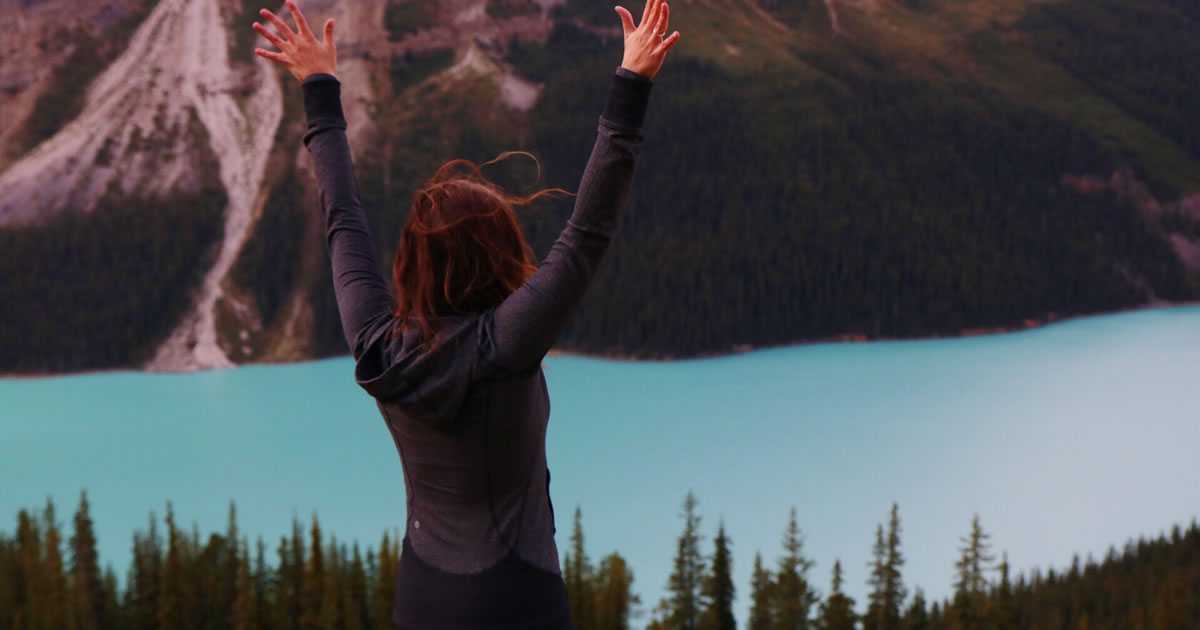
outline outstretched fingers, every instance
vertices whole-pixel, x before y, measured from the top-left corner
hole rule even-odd
[[[615,9],[621,19],[624,36],[627,37],[636,30],[632,16],[628,10],[621,6],[617,6]]]
[[[308,37],[314,37],[310,28],[306,19],[294,0],[286,0],[286,5],[296,22],[299,34]]]
[[[669,6],[664,0],[661,4],[659,9],[656,24],[655,22],[654,33],[657,36],[663,36],[667,31],[669,20]]]
[[[335,22],[332,18],[327,20],[324,29],[323,43],[327,46],[332,46],[334,41]]]
[[[272,23],[278,30],[280,36],[286,39],[290,39],[297,36],[297,33],[290,28],[283,20],[268,9],[262,9],[259,14]]]
[[[664,39],[655,52],[656,55],[664,55],[677,43],[680,38],[680,34],[679,31],[675,31],[672,35]]]
[[[638,25],[640,27],[647,24],[652,19],[652,15],[655,5],[661,0],[647,0],[644,8],[643,15]]]
[[[284,54],[274,52],[261,49],[255,49],[255,53],[259,56],[267,59],[273,61],[285,64],[287,64],[289,60]]]
[[[254,30],[264,37],[272,44],[281,50],[283,50],[285,46],[285,42],[279,36],[272,32],[263,25],[256,22],[253,25]]]

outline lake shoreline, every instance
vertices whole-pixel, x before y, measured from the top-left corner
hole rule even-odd
[[[1086,314],[1064,315],[1053,313],[1038,319],[1026,319],[1022,326],[1003,326],[966,329],[956,334],[948,333],[939,335],[900,337],[872,337],[863,333],[845,333],[829,337],[806,339],[769,345],[737,345],[728,351],[682,355],[645,356],[616,353],[591,353],[568,350],[552,349],[547,356],[557,356],[596,359],[617,362],[642,363],[664,363],[725,358],[760,351],[830,344],[862,344],[933,341],[962,339],[985,336],[997,336],[1020,333],[1078,320],[1131,314],[1135,313],[1180,308],[1200,307],[1200,301],[1190,302],[1163,302],[1118,310]]]
[[[985,336],[994,336],[1018,333],[1081,319],[1123,315],[1141,312],[1179,308],[1200,307],[1200,301],[1190,302],[1162,302],[1113,311],[1086,314],[1064,315],[1053,313],[1038,319],[1026,319],[1023,326],[977,328],[939,335],[906,337],[871,337],[863,333],[845,333],[829,337],[806,339],[767,345],[737,345],[727,351],[681,355],[638,355],[618,353],[591,353],[572,350],[551,349],[546,356],[584,358],[616,362],[641,363],[668,363],[725,358],[760,351],[806,346],[849,343],[887,343],[892,342],[949,340]],[[310,358],[299,361],[281,362],[256,362],[236,365],[232,367],[168,371],[150,371],[143,368],[109,368],[69,372],[0,374],[0,380],[36,380],[121,373],[156,374],[168,375],[189,374],[261,366],[289,366],[340,357],[328,357],[324,359]]]

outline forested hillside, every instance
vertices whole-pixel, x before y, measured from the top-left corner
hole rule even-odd
[[[1191,0],[923,1],[890,2],[697,0],[674,8],[671,24],[685,35],[655,83],[642,158],[619,236],[577,317],[560,342],[561,349],[639,357],[684,357],[817,339],[941,336],[977,330],[1018,328],[1057,317],[1200,299],[1200,137],[1191,122],[1200,108],[1200,11]],[[0,329],[0,372],[39,372],[147,365],[171,369],[164,346],[188,342],[175,331],[209,301],[216,349],[232,362],[293,360],[344,353],[307,155],[298,145],[303,126],[300,90],[280,72],[284,110],[260,188],[251,207],[228,205],[253,220],[239,244],[216,301],[195,297],[222,237],[222,198],[205,186],[173,196],[108,196],[107,206],[189,212],[184,229],[130,234],[122,212],[92,210],[81,224],[69,208],[44,208],[34,225],[0,224],[0,303],[10,324]],[[482,162],[505,150],[528,149],[540,157],[543,185],[575,188],[589,152],[610,73],[620,60],[619,24],[609,5],[573,0],[551,6],[504,0],[368,0],[313,9],[343,16],[343,72],[359,178],[387,275],[411,191],[442,162],[459,156]],[[62,65],[22,139],[45,139],[88,104],[79,93],[144,17],[146,6],[130,5],[129,13],[92,38],[100,54],[86,64]],[[171,0],[177,4],[216,3],[229,34],[231,74],[248,78],[229,89],[240,95],[253,80],[249,24],[256,3],[239,0]],[[538,253],[545,253],[572,209],[568,198],[525,210],[522,222]],[[533,166],[514,165],[492,174],[513,189],[533,186]],[[102,304],[114,287],[124,287],[119,308]],[[51,342],[64,329],[78,331],[69,344]],[[95,168],[134,168],[121,162]]]
[[[1168,536],[1130,541],[1101,560],[1075,558],[1070,566],[1017,574],[975,516],[959,542],[960,558],[947,572],[955,576],[949,601],[932,601],[904,578],[905,559],[921,552],[903,548],[898,505],[877,529],[867,578],[855,567],[845,571],[839,562],[819,572],[830,577],[828,590],[807,554],[794,510],[784,528],[779,552],[755,552],[751,584],[735,584],[731,578],[733,533],[719,525],[709,545],[702,530],[695,497],[689,493],[683,505],[684,524],[665,598],[655,606],[638,595],[660,585],[635,584],[636,567],[614,550],[593,563],[586,548],[580,509],[576,509],[570,542],[561,550],[562,572],[576,626],[581,630],[673,629],[822,630],[1187,630],[1200,626],[1200,530],[1194,521],[1186,531],[1176,525]],[[13,535],[0,529],[0,630],[47,628],[74,630],[260,630],[306,628],[353,630],[389,629],[400,544],[397,532],[385,532],[378,547],[349,546],[321,527],[315,513],[309,526],[293,518],[291,532],[275,541],[251,540],[239,530],[235,508],[231,503],[226,531],[206,534],[177,522],[170,502],[161,521],[152,513],[145,529],[132,533],[132,561],[119,582],[116,568],[98,556],[90,505],[85,492],[73,516],[62,518],[49,500],[42,510],[20,510]],[[868,601],[856,602],[842,590],[847,579],[868,583]],[[750,601],[748,620],[734,617],[733,601]]]

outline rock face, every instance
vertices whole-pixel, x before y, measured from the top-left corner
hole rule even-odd
[[[0,0],[0,173],[17,158],[22,149],[15,145],[38,98],[52,83],[55,69],[73,53],[82,35],[96,35],[103,29],[122,19],[135,9],[141,0],[109,0],[102,2],[83,2],[75,0]]]
[[[159,197],[178,190],[196,190],[214,169],[229,198],[223,246],[200,291],[195,311],[160,351],[152,366],[165,369],[205,368],[232,365],[217,345],[213,307],[221,293],[220,282],[227,274],[248,233],[254,205],[263,183],[264,167],[282,116],[281,92],[277,76],[264,61],[257,64],[249,84],[233,70],[229,61],[227,31],[217,0],[161,0],[138,29],[125,52],[89,88],[81,115],[0,175],[0,224],[15,225],[30,223],[63,211],[90,211],[104,195]]]
[[[228,276],[257,221],[271,185],[265,176],[270,156],[281,154],[276,144],[284,114],[282,79],[293,80],[264,59],[230,59],[237,28],[248,28],[258,15],[240,15],[243,3],[232,0],[157,0],[121,55],[88,86],[81,113],[42,143],[21,155],[15,145],[24,121],[75,50],[76,34],[95,35],[147,4],[145,0],[0,0],[0,32],[5,54],[0,59],[0,203],[0,228],[45,222],[64,212],[93,212],[100,200],[113,196],[162,197],[178,191],[195,191],[218,180],[230,199],[224,213],[224,241],[195,296],[194,308],[160,347],[147,369],[169,371],[233,366],[217,326],[219,304],[243,314],[250,309],[243,296],[227,295]],[[459,50],[459,60],[444,78],[450,81],[491,77],[509,108],[528,111],[537,97],[537,87],[515,76],[493,58],[496,44],[517,35],[537,39],[550,30],[544,14],[527,15],[498,24],[487,16],[485,0],[455,0],[438,4],[436,24],[393,41],[385,25],[388,0],[310,0],[303,5],[312,23],[319,25],[329,18],[337,19],[341,75],[356,154],[369,144],[374,131],[375,89],[387,83],[386,62],[392,55],[438,49]],[[303,149],[296,149],[297,160],[303,162]]]

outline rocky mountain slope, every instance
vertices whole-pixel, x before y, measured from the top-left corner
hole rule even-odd
[[[687,35],[655,92],[666,148],[651,150],[647,179],[692,177],[746,179],[718,154],[756,149],[738,165],[763,164],[765,186],[792,194],[717,191],[758,209],[762,225],[743,224],[735,207],[671,219],[700,242],[738,234],[737,245],[697,250],[664,237],[635,256],[619,246],[565,345],[587,351],[653,356],[680,356],[813,338],[947,334],[1083,312],[1200,297],[1200,150],[1175,114],[1190,107],[1191,91],[1173,102],[1110,93],[1104,77],[1078,60],[1071,35],[1083,21],[1133,12],[1134,22],[1099,24],[1129,37],[1130,77],[1157,60],[1143,30],[1173,27],[1178,38],[1200,38],[1200,17],[1175,0],[1155,0],[1148,6],[1108,0],[1081,14],[1076,0],[1047,4],[1025,0],[679,0],[672,23]],[[224,197],[212,243],[178,234],[150,237],[148,246],[197,252],[176,283],[142,291],[183,307],[115,314],[138,350],[114,355],[74,345],[50,362],[31,359],[37,348],[12,341],[4,371],[53,371],[120,366],[181,371],[337,353],[342,343],[330,310],[328,275],[301,134],[300,94],[292,78],[253,56],[255,3],[242,0],[0,0],[5,53],[0,60],[0,236],[36,254],[34,243],[62,243],[65,222],[85,220],[107,235],[106,209],[126,205],[183,208],[184,200],[215,191]],[[482,160],[508,148],[532,148],[545,158],[551,185],[570,185],[586,155],[586,133],[602,95],[576,77],[602,74],[619,62],[619,30],[610,6],[585,0],[309,0],[303,4],[315,22],[336,16],[352,145],[382,247],[390,253],[408,191],[438,163],[460,155]],[[903,180],[944,167],[953,172],[926,187],[947,189],[914,207],[932,213],[925,228],[953,242],[939,267],[986,259],[977,279],[949,280],[906,249],[885,266],[841,258],[886,234],[920,252],[929,233],[876,214],[836,228],[828,222],[855,216],[857,204],[822,183],[854,174],[862,206],[914,203]],[[1049,239],[1023,242],[1032,215],[1082,204],[1056,220],[1078,258],[1059,266],[1072,270],[1010,309],[986,306],[1027,283],[1011,251],[1023,248],[1048,261],[1055,254]],[[971,140],[944,164],[920,162],[914,125],[945,142]],[[561,205],[526,217],[526,228],[542,252],[570,209]],[[38,300],[72,300],[67,287],[55,298],[13,284],[5,295],[14,313],[39,313]],[[70,287],[71,264],[108,265],[65,257],[44,263],[31,277]],[[694,280],[631,279],[639,265],[666,270],[677,264],[707,270]],[[977,218],[955,219],[957,207],[995,217],[1005,205],[1025,208],[1002,227],[988,228]],[[655,218],[633,218],[628,232],[672,232],[665,209]],[[793,203],[792,228],[774,230],[761,213],[785,213]],[[766,336],[728,334],[752,321],[775,322]],[[990,144],[1024,165],[987,164]],[[1018,190],[1034,176],[1059,193]],[[639,311],[623,311],[630,292],[647,296]],[[973,194],[969,180],[1014,194]],[[673,199],[703,204],[692,184]],[[676,332],[698,294],[700,314]],[[769,247],[754,247],[759,232],[780,237]],[[649,190],[633,206],[661,205]],[[53,326],[30,314],[26,327]],[[1037,137],[1064,141],[1037,148]],[[1032,172],[1034,156],[1050,155]]]

